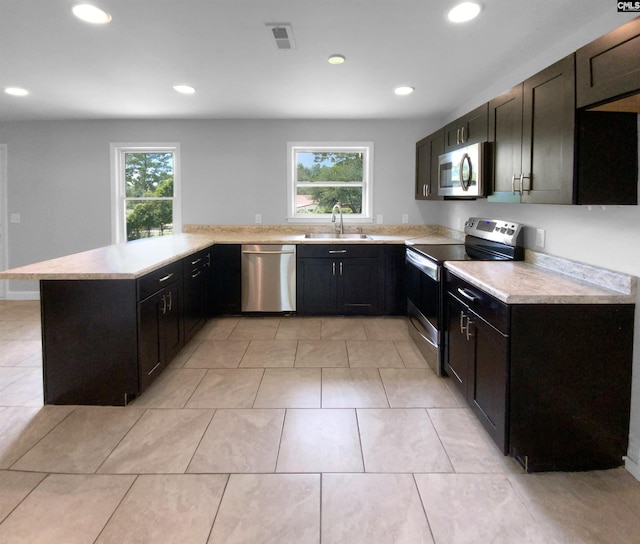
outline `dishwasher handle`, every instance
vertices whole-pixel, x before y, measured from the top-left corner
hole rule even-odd
[[[243,255],[244,254],[255,254],[259,255],[264,254],[264,255],[273,254],[293,254],[296,252],[293,250],[277,250],[273,251],[257,250],[242,250]]]

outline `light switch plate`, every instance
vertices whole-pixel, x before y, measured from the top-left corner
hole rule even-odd
[[[408,214],[403,214],[402,217],[402,224],[408,224],[409,220],[409,218]]]
[[[541,229],[536,229],[536,238],[535,242],[536,246],[540,248],[544,248],[545,244],[545,230]]]
[[[383,216],[382,214],[378,214],[377,216],[376,214],[376,223],[379,224],[383,224]]]
[[[262,214],[258,213],[256,213],[255,216],[255,224],[261,224],[262,222]]]

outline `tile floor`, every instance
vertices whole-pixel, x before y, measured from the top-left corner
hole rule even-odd
[[[35,543],[335,544],[636,543],[640,542],[640,484],[623,469],[581,473],[523,474],[518,465],[500,454],[447,381],[436,377],[426,366],[407,335],[406,322],[400,318],[228,318],[212,320],[143,396],[127,407],[42,406],[40,328],[37,302],[0,301],[0,544]]]

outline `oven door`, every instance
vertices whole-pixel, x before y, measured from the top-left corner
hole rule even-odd
[[[440,327],[441,315],[441,286],[440,277],[441,273],[439,265],[407,247],[406,253],[407,301],[408,314],[410,319],[410,333],[423,356],[438,375],[442,374],[440,349],[441,339]]]

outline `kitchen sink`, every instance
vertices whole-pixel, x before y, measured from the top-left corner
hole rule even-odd
[[[362,233],[307,233],[303,236],[308,239],[373,239],[369,235]]]

